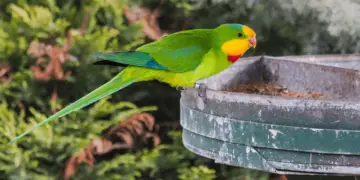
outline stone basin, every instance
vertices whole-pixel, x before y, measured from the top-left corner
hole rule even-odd
[[[360,55],[348,55],[287,56],[282,57],[260,56],[243,58],[226,70],[219,74],[198,82],[198,87],[186,89],[181,92],[180,109],[180,121],[183,128],[183,142],[186,148],[197,154],[214,160],[218,163],[282,174],[360,175],[360,61]],[[248,84],[250,83],[274,83],[293,91],[312,91],[320,93],[329,98],[324,99],[295,97],[288,97],[237,92],[231,92],[226,90],[240,84]]]

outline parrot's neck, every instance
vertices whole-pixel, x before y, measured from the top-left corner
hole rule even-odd
[[[226,64],[230,64],[228,63],[232,64],[228,61],[228,58],[226,54],[222,51],[220,47],[215,47],[210,50],[213,51],[216,57],[217,61],[218,62],[222,62],[220,63],[227,62]]]
[[[215,63],[214,61],[215,69],[216,73],[218,73],[226,69],[233,64],[228,60],[228,59],[227,55],[219,48],[213,48],[209,51],[212,51],[215,57],[214,56]]]

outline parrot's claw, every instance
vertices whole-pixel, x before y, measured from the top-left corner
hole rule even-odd
[[[185,90],[185,88],[181,86],[177,86],[176,89],[177,91],[181,91]]]
[[[206,101],[206,90],[207,88],[205,84],[201,83],[196,83],[195,85],[195,89],[197,89],[198,95],[200,97],[204,100],[205,103]]]

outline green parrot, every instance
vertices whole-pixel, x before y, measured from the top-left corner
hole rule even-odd
[[[186,30],[174,33],[164,37],[158,40],[144,45],[138,48],[134,51],[124,52],[97,52],[92,55],[99,59],[95,64],[115,64],[128,66],[122,70],[122,71],[109,81],[78,100],[74,102],[10,141],[11,143],[19,139],[32,131],[48,122],[61,117],[91,104],[136,82],[144,81],[157,80],[168,84],[173,87],[194,87],[196,81],[212,76],[226,69],[235,62],[251,47],[256,48],[256,33],[250,27],[240,24],[223,24],[214,29],[200,29]]]

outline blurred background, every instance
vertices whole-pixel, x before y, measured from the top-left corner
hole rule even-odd
[[[179,124],[179,102],[180,94],[177,90],[158,82],[147,82],[135,84],[82,110],[77,111],[42,127],[13,144],[5,145],[12,139],[46,117],[93,90],[110,79],[120,71],[121,67],[92,65],[95,59],[91,58],[88,54],[99,51],[127,51],[160,38],[169,33],[192,28],[213,28],[224,23],[239,23],[249,25],[257,32],[258,47],[248,51],[244,56],[263,55],[283,56],[287,55],[359,53],[360,47],[360,1],[356,0],[232,0],[88,0],[82,1],[68,0],[0,0],[0,179],[20,180],[25,179],[146,179],[199,179],[204,180],[217,179],[268,180],[270,174],[217,164],[210,160],[197,156],[184,148],[181,141],[181,128]],[[293,177],[301,180],[306,177]]]

